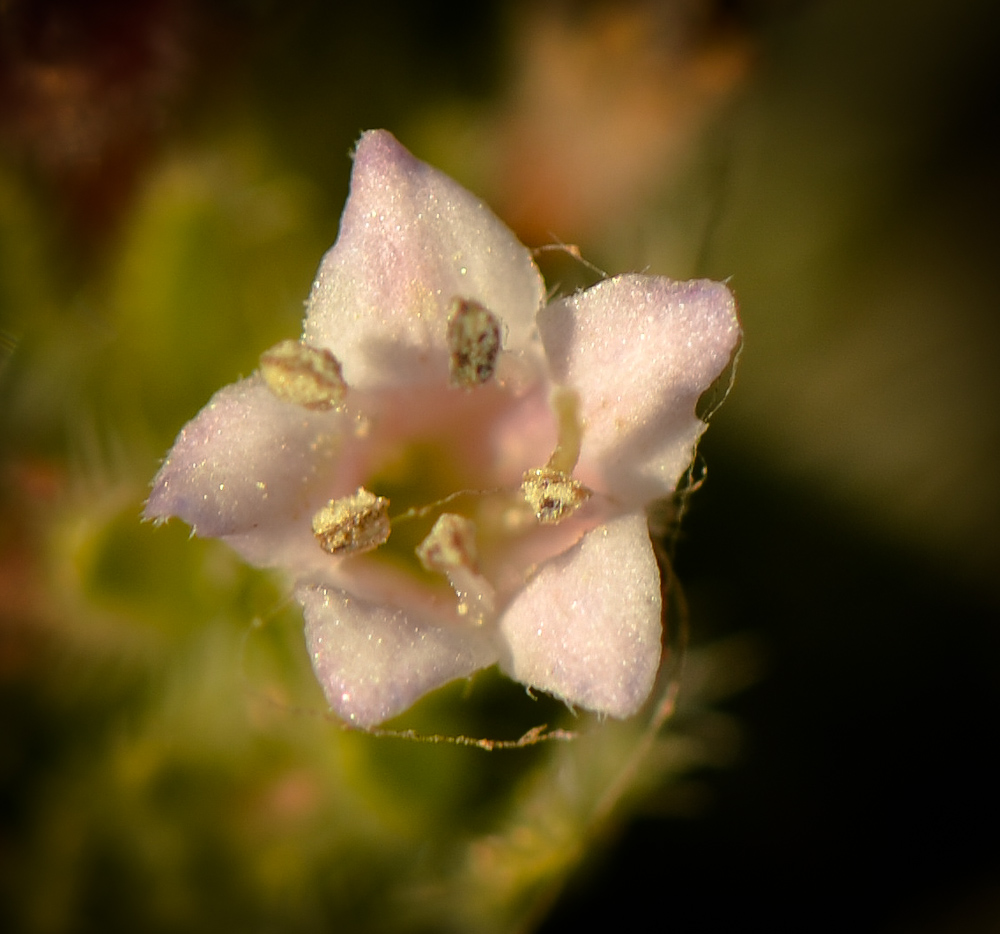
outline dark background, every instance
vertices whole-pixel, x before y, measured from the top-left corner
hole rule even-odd
[[[1000,930],[996,732],[1000,704],[1000,513],[997,336],[997,14],[991,2],[869,2],[453,3],[85,2],[11,1],[0,6],[0,405],[3,521],[0,534],[0,820],[1,927],[12,930],[411,928],[368,911],[428,844],[417,827],[397,851],[375,839],[341,881],[337,873],[354,858],[317,837],[317,817],[274,833],[301,888],[231,854],[249,846],[223,804],[244,794],[252,811],[258,776],[301,777],[317,752],[313,694],[289,729],[306,737],[291,752],[254,719],[229,753],[207,726],[203,749],[149,740],[194,721],[199,632],[230,634],[208,654],[224,667],[252,615],[281,600],[279,589],[174,529],[156,539],[135,521],[148,480],[175,433],[216,387],[255,366],[256,352],[295,329],[312,270],[334,237],[348,178],[347,152],[361,130],[379,125],[483,196],[530,246],[559,237],[602,268],[731,279],[747,334],[735,388],[701,445],[709,480],[691,501],[674,563],[689,602],[692,653],[729,646],[753,673],[742,690],[711,701],[733,731],[719,762],[694,761],[675,789],[654,789],[622,809],[622,823],[593,846],[539,928],[551,932],[610,923],[695,932],[751,928],[804,931],[985,932]],[[456,820],[485,833],[493,805],[449,812],[450,795],[487,802],[536,758],[484,766],[415,791],[425,829]],[[337,765],[392,811],[394,753],[366,749]],[[545,271],[570,287],[580,271],[557,262]],[[167,728],[173,691],[194,705]]]

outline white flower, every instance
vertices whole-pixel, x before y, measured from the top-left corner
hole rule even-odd
[[[722,283],[622,275],[544,307],[544,285],[529,253],[480,201],[447,177],[414,158],[386,131],[372,131],[357,144],[351,190],[337,242],[324,258],[311,292],[301,342],[286,341],[262,355],[261,372],[221,390],[182,431],[155,480],[144,515],[158,521],[180,516],[199,535],[223,539],[254,565],[288,570],[304,610],[308,651],[330,704],[345,720],[367,728],[399,713],[427,691],[495,662],[513,678],[582,707],[621,718],[635,713],[651,691],[660,658],[661,607],[659,574],[645,523],[646,504],[673,492],[706,425],[695,417],[696,400],[728,364],[741,335],[733,299]]]

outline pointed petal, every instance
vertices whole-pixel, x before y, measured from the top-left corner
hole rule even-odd
[[[660,658],[661,602],[658,570],[643,515],[635,513],[619,517],[589,532],[571,551],[547,563],[512,602],[499,623],[511,656],[501,662],[503,670],[517,680],[561,698],[568,703],[616,717],[626,717],[636,712],[652,690]]]
[[[344,421],[339,413],[317,413],[277,400],[257,375],[220,389],[192,421],[183,428],[153,482],[153,488],[145,508],[144,518],[162,521],[175,516],[190,524],[196,534],[206,537],[223,537],[266,532],[305,515],[308,522],[311,491],[323,477],[320,469],[344,432]],[[322,436],[325,449],[315,443]]]
[[[345,721],[367,729],[405,710],[426,692],[459,678],[496,662],[497,650],[483,631],[469,628],[440,628],[410,621],[404,613],[388,606],[368,602],[331,587],[307,585],[296,588],[296,597],[304,607],[307,646],[317,677],[332,708]]]
[[[695,444],[706,426],[695,415],[696,400],[725,368],[739,340],[740,330],[734,299],[724,284],[706,280],[678,282],[662,277],[627,275],[605,280],[590,289],[549,306],[538,315],[539,328],[553,374],[559,382],[578,391],[583,434],[579,467],[575,476],[633,508],[671,492],[692,458]]]
[[[364,133],[356,149],[350,194],[341,222],[339,239],[323,260],[308,303],[305,336],[310,342],[329,348],[342,363],[347,385],[361,388],[448,379],[446,336],[449,307],[454,297],[476,300],[502,319],[507,329],[507,349],[527,348],[535,325],[534,319],[544,297],[544,285],[528,251],[483,203],[448,177],[413,157],[385,130]]]

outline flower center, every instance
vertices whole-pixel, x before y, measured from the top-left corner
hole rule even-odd
[[[496,588],[487,571],[515,546],[518,538],[535,525],[529,505],[517,491],[525,464],[537,458],[551,434],[551,415],[541,445],[534,439],[517,439],[522,450],[510,452],[510,429],[531,417],[527,412],[539,406],[542,385],[521,399],[496,386],[482,386],[471,392],[433,387],[397,396],[384,408],[386,419],[374,419],[374,445],[379,449],[363,479],[364,489],[388,501],[389,535],[366,555],[367,560],[391,567],[418,581],[426,589],[441,596],[453,591],[458,616],[477,625],[489,621],[497,605]],[[407,438],[403,430],[410,407],[437,413],[432,424],[416,424]],[[410,424],[422,421],[415,414]]]
[[[548,383],[536,365],[531,378],[507,382],[497,374],[501,369],[503,323],[480,303],[456,297],[447,324],[449,370],[436,384],[358,394],[355,401],[369,427],[352,450],[353,467],[340,475],[357,489],[332,499],[311,517],[317,546],[336,558],[349,558],[406,575],[436,601],[450,597],[457,619],[476,626],[491,622],[506,597],[520,588],[535,563],[563,550],[583,532],[570,521],[592,493],[572,476],[580,452],[580,430],[575,396],[562,390],[548,397]],[[330,352],[288,340],[264,354],[260,365],[268,387],[281,400],[309,408],[353,407],[350,388],[343,383],[340,364]]]

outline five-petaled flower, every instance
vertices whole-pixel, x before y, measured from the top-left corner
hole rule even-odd
[[[258,373],[220,390],[180,434],[154,481],[144,516],[160,521],[179,516],[199,535],[223,539],[254,565],[290,571],[305,616],[306,640],[314,668],[332,708],[350,723],[367,728],[396,715],[429,690],[495,663],[514,679],[584,708],[621,718],[637,712],[652,690],[661,654],[661,579],[647,529],[646,505],[673,492],[706,425],[694,414],[698,398],[728,365],[741,335],[734,302],[726,286],[707,280],[679,282],[656,276],[622,275],[545,306],[545,287],[529,252],[481,202],[449,178],[411,156],[387,131],[364,133],[356,149],[351,189],[336,243],[323,259],[308,302],[303,337],[265,352]]]

